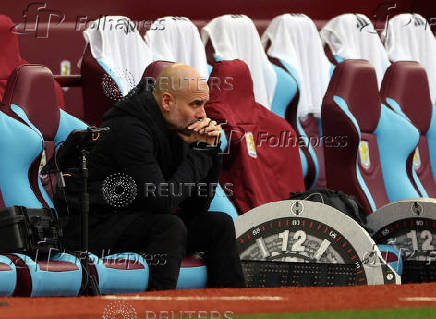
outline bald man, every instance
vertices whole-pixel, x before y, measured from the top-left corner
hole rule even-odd
[[[202,252],[208,268],[208,287],[244,287],[244,280],[236,247],[233,219],[223,212],[208,212],[218,179],[222,161],[219,151],[220,125],[207,117],[204,108],[209,98],[209,89],[206,82],[195,69],[183,64],[173,64],[164,68],[154,83],[147,79],[142,80],[132,91],[104,115],[102,126],[110,127],[110,132],[100,139],[88,158],[90,203],[89,230],[89,250],[99,256],[117,252],[139,252],[145,256],[150,269],[149,290],[172,289],[176,287],[182,256],[196,252]],[[73,173],[67,181],[66,195],[58,191],[55,198],[56,209],[67,216],[66,201],[70,206],[68,222],[64,229],[65,246],[70,250],[80,249],[80,176]]]

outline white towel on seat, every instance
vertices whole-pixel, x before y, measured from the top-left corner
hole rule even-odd
[[[274,18],[263,34],[261,39],[264,47],[270,44],[267,54],[284,62],[293,68],[296,72],[299,89],[300,93],[298,107],[298,116],[304,117],[311,113],[317,116],[321,116],[321,108],[322,100],[329,84],[331,64],[325,56],[320,37],[314,22],[304,14],[284,14]]]
[[[341,15],[334,18],[327,23],[320,32],[323,42],[328,44],[333,54],[341,57],[345,59],[364,59],[369,61],[376,70],[379,88],[385,72],[390,64],[387,54],[378,34],[368,17],[362,14],[350,14]]]
[[[421,16],[417,14],[400,14],[389,20],[383,32],[384,43],[389,57],[392,62],[409,60],[419,62],[426,70],[428,78],[432,103],[436,104],[436,40],[431,30],[428,22]]]
[[[208,78],[208,70],[205,49],[201,41],[199,32],[197,28],[188,18],[182,17],[165,17],[155,20],[163,27],[157,28],[152,28],[145,34],[145,40],[152,51],[153,61],[160,60],[183,63],[191,66],[198,70],[203,77]]]
[[[94,21],[83,33],[86,43],[89,43],[92,55],[120,87],[121,93],[125,95],[138,84],[142,77],[144,70],[152,61],[151,52],[140,35],[138,29],[138,25],[131,21],[129,18],[121,16],[106,16]]]
[[[277,80],[275,72],[262,46],[258,32],[252,20],[244,15],[225,15],[212,19],[201,31],[201,36],[204,46],[210,39],[215,51],[215,55],[218,60],[228,60],[239,59],[244,61],[248,65],[253,81],[255,100],[270,110]]]

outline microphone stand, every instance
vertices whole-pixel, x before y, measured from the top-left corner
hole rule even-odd
[[[56,161],[56,153],[44,167],[41,172],[44,174],[54,172],[59,174],[62,181],[62,167],[68,167],[69,161],[79,155],[81,156],[81,168],[82,188],[80,196],[81,235],[81,251],[79,255],[84,270],[83,275],[85,277],[82,281],[82,286],[80,292],[81,295],[85,294],[92,295],[101,295],[95,274],[90,274],[88,246],[89,235],[88,218],[90,207],[88,188],[87,147],[89,147],[98,140],[101,134],[104,134],[110,130],[108,127],[103,128],[89,127],[85,130],[74,130],[71,132],[61,148],[55,152],[59,152],[58,159],[62,166],[61,169]],[[81,258],[83,253],[86,258]],[[64,181],[62,186],[65,187]]]
[[[83,266],[85,269],[85,274],[86,278],[84,286],[82,288],[82,292],[92,296],[96,296],[101,295],[98,285],[96,276],[94,274],[90,274],[89,269],[89,261],[88,248],[89,234],[88,219],[90,207],[89,198],[88,188],[87,181],[88,183],[88,178],[87,157],[86,159],[87,151],[84,149],[81,150],[82,160],[81,170],[82,180],[82,191],[80,199],[81,215],[81,252],[84,252],[86,254],[83,262]]]

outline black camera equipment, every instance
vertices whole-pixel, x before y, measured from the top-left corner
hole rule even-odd
[[[85,270],[86,279],[84,285],[82,285],[82,292],[89,292],[93,295],[100,295],[97,280],[94,275],[89,274],[88,239],[88,226],[89,204],[89,196],[87,184],[88,175],[87,160],[87,154],[91,151],[95,144],[103,134],[109,132],[110,128],[106,127],[103,128],[89,127],[84,130],[73,130],[66,139],[55,151],[55,153],[47,164],[41,169],[41,174],[47,174],[54,173],[58,174],[58,180],[61,184],[60,187],[65,187],[62,171],[66,169],[80,167],[82,182],[82,189],[80,201],[81,227],[81,252],[86,254],[85,258],[81,258],[82,264]]]

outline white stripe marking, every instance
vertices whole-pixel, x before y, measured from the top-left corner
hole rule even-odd
[[[134,300],[165,301],[210,301],[214,300],[223,301],[283,301],[288,299],[278,296],[213,296],[209,297],[195,296],[173,297],[159,296],[142,296],[138,295],[132,296],[121,296],[110,295],[101,297],[102,299],[117,300]]]
[[[436,302],[436,297],[407,297],[405,298],[399,298],[399,300],[404,301],[417,302],[415,301],[430,302]]]

